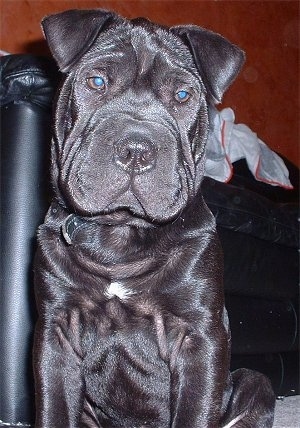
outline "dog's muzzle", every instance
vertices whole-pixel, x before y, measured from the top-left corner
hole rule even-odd
[[[136,137],[131,138],[126,138],[118,141],[114,146],[114,160],[117,165],[122,169],[129,173],[140,174],[150,170],[155,167],[157,155],[157,149],[152,142],[143,137],[140,138]]]

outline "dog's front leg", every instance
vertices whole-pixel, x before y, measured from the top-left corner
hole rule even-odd
[[[171,380],[172,384],[171,388],[172,392],[171,401],[173,406],[172,413],[172,428],[218,428],[221,415],[223,395],[226,386],[229,366],[227,333],[221,320],[220,322],[208,323],[204,326],[203,322],[190,328],[188,333],[184,332],[179,335],[171,357]]]
[[[77,336],[76,332],[74,332],[74,321],[68,322],[65,313],[56,317],[54,321],[48,321],[51,317],[41,317],[37,325],[36,330],[34,352],[35,385],[36,389],[36,428],[74,428],[79,427],[80,419],[83,407],[84,397],[83,390],[84,386],[81,369],[81,358],[79,348],[72,337]]]

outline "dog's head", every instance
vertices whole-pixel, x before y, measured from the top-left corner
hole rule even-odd
[[[207,103],[220,102],[223,94],[239,72],[245,57],[241,50],[219,35],[196,26],[162,27],[144,19],[126,20],[111,12],[100,10],[72,10],[46,17],[43,21],[43,29],[51,51],[65,77],[57,101],[53,145],[53,176],[58,198],[73,211],[85,216],[111,215],[115,212],[122,212],[154,222],[165,222],[175,218],[197,193],[203,175],[204,163],[204,151],[208,128]]]

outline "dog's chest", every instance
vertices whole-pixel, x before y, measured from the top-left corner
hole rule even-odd
[[[105,409],[105,414],[121,423],[126,422],[127,426],[148,426],[149,421],[156,420],[158,426],[168,426],[170,405],[169,400],[170,373],[166,354],[162,356],[161,342],[166,340],[165,333],[158,332],[153,306],[145,297],[138,297],[136,293],[126,285],[116,282],[110,282],[104,292],[105,300],[95,308],[84,314],[82,318],[83,323],[81,341],[84,355],[83,364],[83,370],[86,388],[86,394],[96,406],[99,419],[103,417],[100,409]]]
[[[125,320],[126,315],[119,312],[118,318],[111,319],[112,324],[109,333],[95,336],[91,339],[91,333],[86,338],[86,355],[83,363],[83,367],[86,389],[86,395],[95,405],[97,414],[100,420],[104,417],[110,417],[122,425],[126,422],[126,426],[148,426],[149,422],[155,420],[158,426],[168,426],[170,405],[169,400],[170,374],[167,363],[160,358],[156,338],[150,321],[145,319],[139,320],[133,318]],[[101,414],[101,409],[105,409],[105,415]],[[111,304],[107,310],[113,310]]]

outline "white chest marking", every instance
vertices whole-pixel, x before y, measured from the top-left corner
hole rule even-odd
[[[106,297],[110,299],[114,297],[118,297],[120,300],[124,300],[125,301],[131,297],[134,293],[134,292],[124,286],[122,283],[118,282],[111,282],[109,286],[107,288],[104,293]]]

